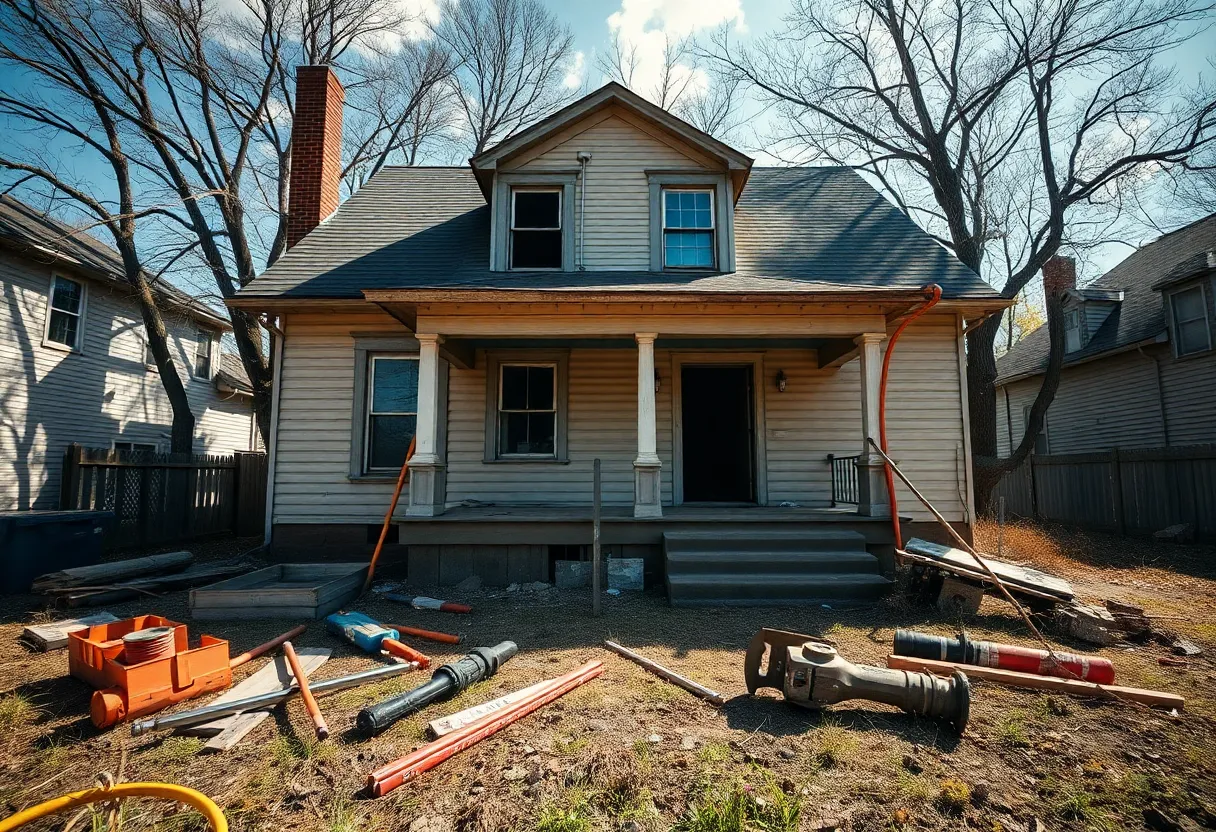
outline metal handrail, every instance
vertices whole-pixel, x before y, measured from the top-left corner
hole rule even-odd
[[[859,487],[857,463],[861,459],[861,454],[846,456],[828,454],[827,459],[831,472],[831,506],[835,507],[839,504],[859,504]]]

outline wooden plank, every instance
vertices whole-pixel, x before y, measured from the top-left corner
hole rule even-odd
[[[1003,583],[1054,596],[1064,600],[1071,600],[1074,596],[1071,585],[1059,578],[1036,570],[1007,563],[985,556],[984,559],[993,572]],[[981,569],[972,556],[961,550],[917,539],[906,542],[905,549],[909,552],[933,559],[939,567],[949,570],[959,568],[972,572]]]
[[[172,575],[143,578],[106,585],[104,589],[90,591],[87,587],[56,596],[57,602],[68,607],[93,606],[138,597],[144,597],[192,587],[235,574],[247,568],[243,566],[212,566],[200,565]]]
[[[42,575],[35,579],[32,587],[35,592],[45,592],[49,589],[108,584],[140,576],[180,570],[190,565],[195,556],[187,550],[132,559],[67,569]]]
[[[530,686],[444,717],[439,718],[428,723],[428,731],[433,738],[441,737],[509,705],[519,701],[549,684],[552,680],[546,680]]]
[[[233,747],[270,715],[270,710],[260,710],[230,716],[202,725],[184,729],[180,732],[192,735],[210,737],[202,750],[208,752],[224,751]],[[218,704],[287,688],[294,682],[284,656],[276,656],[273,661],[211,703]],[[332,655],[329,648],[305,648],[297,651],[303,672],[310,677]]]
[[[1110,685],[1099,685],[1088,682],[957,663],[890,655],[887,658],[887,667],[894,669],[927,672],[940,676],[950,676],[957,670],[962,670],[966,675],[1010,686],[1053,691],[1088,697],[1125,699],[1153,706],[1182,709],[1185,702],[1184,697],[1164,692]]]
[[[91,626],[119,621],[117,617],[108,612],[100,612],[81,617],[41,625],[32,625],[23,629],[21,639],[36,649],[43,652],[60,649],[67,647],[69,634],[86,629]]]

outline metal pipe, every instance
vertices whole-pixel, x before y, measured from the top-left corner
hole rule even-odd
[[[722,694],[662,666],[610,640],[606,640],[604,644],[607,648],[660,677],[715,705],[724,705],[727,699]]]
[[[161,717],[137,721],[131,724],[132,736],[140,736],[153,731],[183,728],[206,723],[220,718],[250,711],[269,709],[287,700],[300,691],[297,685],[288,688],[221,704]],[[320,693],[341,690],[400,675],[417,667],[415,663],[398,663],[378,667],[350,675],[313,683],[311,689],[313,693]]]

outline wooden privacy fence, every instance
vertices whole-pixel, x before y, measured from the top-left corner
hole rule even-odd
[[[993,504],[1004,496],[1007,512],[1017,516],[1061,522],[1124,534],[1149,534],[1175,524],[1190,523],[1197,537],[1216,540],[1216,444],[1146,449],[1117,449],[1093,453],[1030,456],[1025,463],[1001,479],[993,494]]]
[[[108,549],[156,545],[224,534],[253,535],[262,533],[265,511],[267,459],[264,453],[238,452],[232,455],[171,454],[86,448],[74,443],[65,450],[60,500],[60,509],[109,510],[115,512],[115,521],[106,533],[105,544]]]

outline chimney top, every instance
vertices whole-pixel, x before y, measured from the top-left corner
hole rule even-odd
[[[1044,291],[1047,296],[1059,295],[1065,291],[1076,288],[1076,282],[1075,259],[1071,257],[1056,255],[1048,259],[1042,268]]]
[[[324,64],[296,67],[296,97],[291,140],[291,168],[289,180],[289,206],[287,226],[287,247],[291,248],[337,209],[339,202],[339,183],[341,172],[341,139],[344,91],[342,85],[330,67]]]

